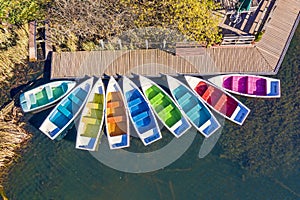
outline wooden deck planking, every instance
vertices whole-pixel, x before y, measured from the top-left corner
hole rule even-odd
[[[274,71],[281,57],[283,52],[285,51],[286,45],[288,45],[289,38],[292,31],[294,25],[297,20],[299,14],[300,6],[300,0],[277,0],[276,5],[276,9],[272,11],[272,15],[269,21],[266,26],[264,35],[261,40],[257,45],[257,47],[261,54],[267,61],[271,66]]]

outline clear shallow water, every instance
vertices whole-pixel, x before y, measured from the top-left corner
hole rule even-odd
[[[202,159],[197,158],[203,139],[201,135],[197,134],[190,148],[176,161],[167,167],[158,171],[140,174],[134,174],[117,171],[102,164],[89,153],[75,149],[75,129],[71,129],[66,139],[59,142],[52,142],[38,131],[34,131],[34,136],[29,147],[19,161],[10,172],[6,186],[6,192],[9,199],[105,199],[244,199],[300,199],[300,174],[297,167],[292,175],[287,177],[280,175],[282,171],[278,171],[278,175],[272,178],[261,176],[254,178],[244,178],[245,171],[236,163],[220,158],[222,151],[219,142],[210,154]],[[287,76],[299,76],[299,74],[288,74],[289,67],[300,67],[292,64],[299,58],[299,53],[294,54],[289,51],[285,61],[284,71]],[[164,133],[164,140],[152,148],[159,148],[170,141],[173,137],[168,133]],[[296,48],[300,40],[299,26],[292,42],[291,48]],[[33,117],[30,121],[37,126],[45,113]],[[140,141],[136,141],[133,148],[143,148]],[[245,126],[249,123],[256,123],[252,116]],[[221,137],[226,137],[226,133],[222,133]],[[257,113],[259,108],[255,108]]]

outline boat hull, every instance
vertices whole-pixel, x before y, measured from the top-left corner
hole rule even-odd
[[[40,86],[38,87],[25,92],[20,95],[20,104],[22,109],[24,113],[29,112],[31,112],[36,113],[46,109],[52,106],[66,95],[75,87],[76,83],[73,81],[55,81]]]
[[[42,124],[39,128],[39,130],[49,137],[51,140],[57,139],[57,140],[61,139],[65,135],[64,131],[70,128],[71,123],[76,119],[79,113],[84,106],[93,84],[93,78],[89,78],[77,86],[66,96],[57,105],[46,118]]]
[[[173,98],[194,127],[202,134],[206,137],[211,136],[214,132],[220,128],[220,124],[202,100],[191,90],[180,81],[170,76],[166,75],[168,84]]]
[[[213,109],[218,113],[229,120],[237,124],[242,125],[250,112],[250,109],[248,108],[243,104],[227,92],[203,79],[198,78],[190,76],[185,76],[185,78],[191,89],[196,92],[203,101],[206,102],[209,107]]]
[[[128,78],[124,77],[123,80],[123,91],[127,106],[128,113],[132,123],[138,135],[145,146],[146,146],[162,138],[155,116],[153,112],[149,106],[149,104],[144,96],[135,84]]]
[[[114,78],[111,76],[107,87],[106,98],[106,112],[105,116],[106,128],[106,132],[110,148],[111,149],[118,149],[128,147],[130,146],[129,123],[128,115],[124,103],[124,97],[121,91],[120,87]]]
[[[210,78],[209,81],[220,87],[221,87],[225,90],[234,94],[240,95],[248,97],[265,98],[280,98],[281,94],[280,93],[280,81],[281,80],[272,78],[254,75],[238,74],[230,74],[226,75],[222,75]]]
[[[76,148],[78,149],[91,151],[95,151],[97,150],[102,131],[104,121],[105,107],[106,109],[105,101],[105,97],[104,86],[101,78],[99,78],[93,87],[90,94],[89,94],[87,102],[81,114],[80,119],[78,126],[76,142]]]
[[[184,134],[191,126],[187,119],[184,116],[178,108],[176,104],[169,95],[165,92],[164,92],[162,88],[152,81],[143,76],[139,76],[142,89],[145,96],[150,104],[152,109],[156,115],[169,131],[177,138]]]

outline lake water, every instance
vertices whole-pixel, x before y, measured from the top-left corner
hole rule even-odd
[[[195,134],[192,144],[181,157],[170,165],[156,171],[145,173],[128,173],[115,170],[101,163],[88,152],[74,149],[75,129],[72,129],[68,134],[67,138],[58,142],[51,141],[37,130],[33,132],[34,136],[28,147],[10,173],[8,177],[8,181],[5,186],[8,199],[86,199],[90,200],[107,199],[231,199],[252,199],[300,199],[299,164],[289,176],[276,175],[276,177],[270,178],[262,175],[257,177],[245,177],[246,171],[237,163],[220,157],[223,151],[219,141],[209,155],[202,159],[197,156],[204,138],[199,134]],[[299,26],[290,46],[294,51],[289,50],[280,73],[287,72],[293,67],[299,67],[299,53],[294,49],[299,49],[300,31]],[[163,134],[166,138],[151,148],[155,150],[169,143],[172,137],[167,132]],[[133,138],[133,146],[130,151],[138,149],[142,152],[147,148],[140,146],[141,142]],[[31,121],[37,126],[45,113],[31,117]],[[251,122],[245,124],[245,130],[250,123],[255,123],[253,117]],[[289,152],[298,156],[299,147],[297,152]],[[289,76],[300,76],[299,74],[290,74]],[[222,133],[221,138],[226,137],[226,133]],[[283,88],[286,81],[281,80]],[[291,99],[290,101],[299,101],[299,99]],[[160,162],[160,160],[152,160],[152,162]],[[296,108],[293,112],[300,112]],[[188,142],[187,139],[181,142]],[[264,100],[267,105],[268,100]],[[256,111],[260,109],[255,107]]]

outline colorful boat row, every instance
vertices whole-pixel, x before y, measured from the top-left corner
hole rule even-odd
[[[251,97],[273,98],[280,97],[280,81],[276,79],[252,75],[232,74],[234,75],[222,75],[211,78],[207,81],[203,79],[191,76],[184,76],[187,86],[176,78],[166,75],[170,95],[156,83],[145,77],[139,76],[141,90],[133,81],[126,77],[122,77],[122,89],[114,78],[110,77],[106,91],[102,79],[89,78],[76,86],[75,81],[59,81],[51,82],[26,92],[20,95],[20,104],[24,112],[37,112],[50,107],[60,100],[38,129],[51,139],[61,139],[66,135],[66,130],[72,126],[75,119],[79,119],[77,130],[76,148],[84,150],[96,151],[105,126],[106,135],[111,149],[117,149],[130,146],[129,120],[131,121],[136,132],[145,146],[150,144],[162,138],[157,119],[177,138],[183,135],[192,125],[207,138],[220,128],[220,124],[212,113],[209,108],[236,124],[242,125],[250,112],[248,108],[228,92]]]

